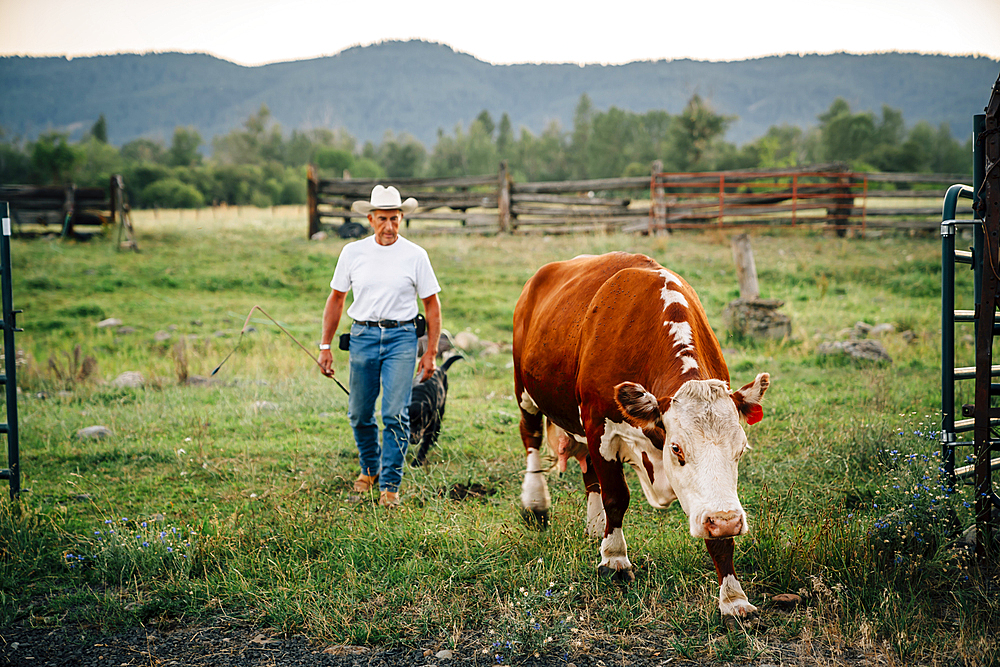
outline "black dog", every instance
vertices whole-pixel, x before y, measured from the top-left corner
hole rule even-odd
[[[409,411],[410,433],[409,445],[414,446],[420,443],[413,460],[412,466],[422,466],[430,448],[435,445],[439,436],[445,409],[448,387],[447,371],[452,364],[463,357],[456,354],[444,362],[442,366],[438,367],[429,379],[423,382],[415,381],[413,386]]]

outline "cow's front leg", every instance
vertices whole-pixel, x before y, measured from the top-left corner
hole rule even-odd
[[[623,466],[617,455],[617,439],[606,434],[602,413],[598,408],[589,410],[580,406],[587,439],[591,468],[596,474],[599,484],[605,520],[605,525],[600,550],[601,559],[598,569],[599,576],[630,582],[634,580],[633,568],[627,554],[627,546],[623,530],[623,519],[629,505],[630,495],[624,476]],[[592,505],[590,491],[592,486],[588,483],[588,520],[591,506],[596,511],[596,505]]]
[[[548,517],[551,500],[539,450],[543,440],[542,425],[543,415],[537,406],[527,393],[522,388],[520,405],[521,417],[519,427],[520,433],[526,452],[526,467],[521,496],[522,516],[529,525],[545,529],[548,525]],[[519,383],[515,383],[515,390],[521,389]]]
[[[750,603],[735,574],[734,565],[734,542],[732,538],[713,540],[705,540],[706,546],[715,566],[720,587],[719,594],[719,606],[723,621],[729,629],[735,629],[739,622],[749,621],[756,617],[760,611]]]
[[[598,568],[599,576],[609,576],[618,580],[630,582],[634,580],[633,568],[627,554],[627,546],[622,526],[624,516],[629,504],[630,496],[624,477],[622,464],[616,460],[611,462],[600,460],[596,466],[601,488],[601,497],[606,521],[603,539],[600,546],[601,562]]]

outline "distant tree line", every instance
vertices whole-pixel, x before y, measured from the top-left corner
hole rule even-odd
[[[678,115],[656,110],[639,114],[614,107],[598,112],[584,93],[576,106],[572,128],[565,129],[554,120],[537,136],[524,127],[517,130],[506,112],[497,121],[484,109],[466,128],[459,123],[450,134],[439,128],[436,144],[430,150],[410,135],[387,132],[380,143],[366,142],[361,146],[345,131],[321,128],[285,134],[264,105],[239,128],[211,140],[211,159],[202,157],[203,139],[194,127],[177,127],[169,145],[142,137],[117,148],[107,143],[107,122],[102,114],[82,140],[71,144],[66,133],[48,132],[29,142],[8,138],[0,127],[0,183],[59,184],[72,181],[81,186],[104,186],[110,174],[123,173],[133,207],[192,208],[215,204],[268,206],[306,202],[306,166],[314,163],[325,177],[383,178],[460,176],[495,172],[503,159],[517,181],[541,181],[647,175],[654,160],[661,160],[665,170],[679,172],[753,168],[778,168],[838,161],[848,162],[855,171],[971,173],[971,139],[961,145],[945,123],[936,128],[923,121],[907,128],[901,112],[884,105],[880,116],[870,111],[856,112],[840,97],[818,119],[818,125],[807,130],[787,125],[773,126],[763,137],[739,147],[722,139],[735,117],[717,114],[700,96],[694,95]]]

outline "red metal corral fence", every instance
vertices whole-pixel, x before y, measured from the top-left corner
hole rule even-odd
[[[967,174],[897,173],[862,173],[849,171],[845,165],[833,164],[807,168],[800,168],[694,173],[653,173],[650,180],[650,205],[648,225],[649,230],[717,227],[774,226],[824,226],[843,235],[849,228],[857,231],[875,228],[905,230],[935,230],[940,221],[941,194],[949,185],[969,179]]]
[[[868,181],[867,175],[841,171],[772,171],[761,173],[731,172],[653,173],[651,179],[650,230],[716,227],[744,227],[754,225],[822,225],[832,229],[843,230],[850,228],[864,230],[867,222]]]

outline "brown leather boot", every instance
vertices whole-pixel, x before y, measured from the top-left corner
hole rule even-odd
[[[385,491],[381,491],[379,502],[380,507],[395,508],[400,506],[401,502],[398,492]]]
[[[354,490],[362,493],[370,491],[377,483],[378,475],[371,476],[361,473],[352,486]]]

